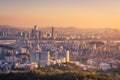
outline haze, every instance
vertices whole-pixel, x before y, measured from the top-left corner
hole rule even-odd
[[[115,28],[119,28],[120,26],[120,0],[0,0],[0,24],[3,25],[10,25],[32,27],[36,24],[37,25],[41,27],[46,27],[50,26],[61,27],[59,26],[65,27],[74,26],[78,28],[104,28],[108,27]]]

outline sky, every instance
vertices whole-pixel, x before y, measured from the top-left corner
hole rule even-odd
[[[67,27],[71,26],[79,28],[104,28],[108,27],[115,28],[120,28],[120,0],[0,0],[0,25],[11,25],[25,27],[34,27],[32,26],[37,25],[40,27],[52,27],[50,26],[59,27]]]

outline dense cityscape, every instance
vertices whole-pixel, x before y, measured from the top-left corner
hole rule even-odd
[[[0,0],[0,80],[120,80],[120,0]]]
[[[120,33],[119,29],[106,28],[106,29],[87,30],[82,30],[71,27],[69,28],[58,28],[52,27],[44,28],[40,28],[36,25],[31,29],[20,29],[12,27],[5,25],[1,25],[0,28],[0,73],[8,73],[12,71],[22,71],[20,70],[28,71],[35,70],[40,68],[44,68],[48,66],[52,66],[57,64],[60,66],[64,63],[69,63],[74,64],[84,71],[91,70],[98,70],[103,72],[107,74],[115,77],[120,78],[120,76],[119,71],[117,72],[116,73],[112,72],[113,69],[117,69],[119,70],[120,66],[120,41],[119,33]]]

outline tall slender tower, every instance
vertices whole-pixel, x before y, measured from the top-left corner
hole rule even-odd
[[[39,40],[41,40],[42,34],[42,33],[39,29]]]
[[[52,27],[52,34],[51,35],[53,41],[54,39],[54,27]]]
[[[37,30],[37,25],[34,25],[34,30]]]
[[[31,39],[33,40],[37,40],[38,38],[38,34],[37,25],[35,25],[31,32]]]
[[[68,49],[66,52],[66,62],[69,62],[70,61],[69,56],[70,53]]]

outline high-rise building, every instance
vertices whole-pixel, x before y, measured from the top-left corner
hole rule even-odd
[[[30,60],[31,62],[35,62],[39,63],[40,66],[43,67],[47,65],[50,65],[50,52],[48,51],[34,51],[30,53]]]
[[[39,33],[38,37],[39,35],[39,40],[43,39],[42,38],[42,33],[39,29]]]
[[[52,27],[52,32],[51,35],[53,41],[54,38],[54,27]]]
[[[30,53],[30,61],[33,62],[39,62],[40,60],[40,52],[38,51],[34,51]]]
[[[42,67],[48,65],[50,65],[50,52],[48,51],[41,51],[40,56],[40,66]]]
[[[66,52],[66,62],[69,62],[70,61],[69,56],[70,53],[68,49]]]
[[[32,28],[31,35],[31,39],[33,40],[37,40],[38,38],[38,33],[37,26],[35,25],[33,30]]]

